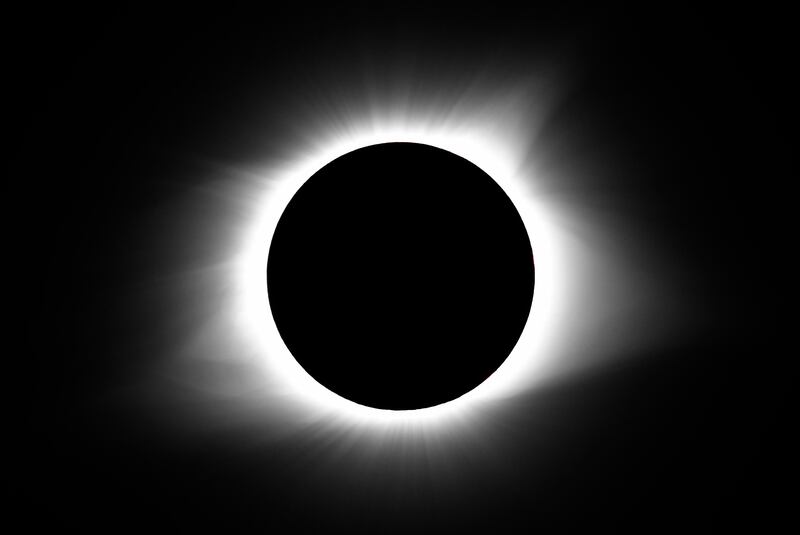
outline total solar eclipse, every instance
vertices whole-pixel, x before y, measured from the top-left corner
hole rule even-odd
[[[478,386],[500,367],[518,341],[530,314],[535,276],[531,244],[524,223],[510,198],[488,174],[466,159],[439,148],[415,143],[385,143],[354,150],[328,163],[307,180],[292,197],[279,220],[268,252],[267,285],[269,303],[278,332],[292,355],[309,375],[329,390],[355,403],[380,409],[407,410],[430,407],[454,400]]]

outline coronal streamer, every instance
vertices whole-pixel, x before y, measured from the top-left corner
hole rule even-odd
[[[167,375],[210,399],[225,400],[221,421],[245,421],[267,437],[310,428],[316,433],[327,430],[343,444],[400,448],[408,455],[432,455],[431,444],[446,450],[449,444],[478,443],[487,423],[486,412],[500,411],[515,397],[549,382],[630,353],[630,347],[648,343],[671,326],[667,319],[647,331],[635,327],[650,322],[657,312],[665,319],[670,305],[662,298],[666,291],[635,260],[635,244],[630,234],[603,214],[590,210],[577,173],[588,172],[586,163],[568,175],[556,165],[542,163],[571,157],[568,147],[542,139],[542,131],[562,95],[557,89],[556,76],[545,75],[499,84],[481,74],[465,85],[444,80],[422,87],[404,86],[383,90],[353,82],[347,90],[289,101],[285,117],[294,126],[282,142],[267,142],[267,155],[259,161],[217,165],[218,174],[209,180],[216,202],[229,205],[218,224],[227,229],[221,250],[230,251],[229,260],[198,268],[185,278],[189,292],[206,297],[209,316],[169,362]],[[270,312],[265,273],[272,234],[284,209],[298,188],[321,168],[339,156],[363,147],[388,142],[413,142],[440,148],[467,159],[494,179],[514,203],[530,236],[536,267],[536,288],[528,321],[516,346],[501,367],[477,388],[448,403],[417,410],[394,411],[369,408],[344,399],[320,385],[302,369],[281,340]],[[192,215],[211,225],[197,208]]]

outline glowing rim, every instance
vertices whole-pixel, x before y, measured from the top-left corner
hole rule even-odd
[[[422,424],[456,416],[463,417],[481,402],[505,397],[530,384],[531,373],[540,367],[552,343],[551,312],[560,312],[564,303],[562,265],[563,253],[554,241],[547,207],[537,202],[530,186],[530,176],[520,176],[521,158],[504,140],[487,136],[481,129],[413,127],[406,124],[401,126],[385,125],[381,128],[369,128],[330,140],[307,156],[282,167],[270,170],[265,178],[269,183],[249,231],[245,237],[242,254],[235,262],[237,323],[264,358],[259,360],[269,375],[281,382],[296,401],[310,408],[333,413],[356,422],[384,424],[395,423]],[[270,308],[266,284],[266,265],[272,238],[279,219],[289,201],[306,180],[334,159],[360,148],[388,142],[409,142],[430,145],[463,157],[483,170],[499,184],[513,202],[523,221],[534,252],[537,284],[527,323],[514,349],[496,372],[477,387],[456,399],[437,406],[415,410],[395,411],[363,406],[339,396],[314,380],[299,364],[287,349],[277,330]],[[548,314],[540,316],[537,311],[548,310]]]

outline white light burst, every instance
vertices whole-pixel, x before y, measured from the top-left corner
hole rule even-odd
[[[551,80],[543,78],[536,84],[521,81],[510,90],[498,91],[494,81],[474,82],[463,90],[351,90],[347,97],[333,103],[328,95],[303,96],[302,102],[286,106],[294,126],[278,144],[277,154],[258,164],[227,166],[221,198],[235,205],[236,223],[227,222],[232,260],[205,270],[188,286],[216,309],[172,360],[172,376],[209,398],[226,401],[224,422],[245,420],[269,437],[301,430],[327,431],[343,444],[400,448],[407,454],[430,456],[434,447],[445,451],[449,444],[479,444],[488,424],[487,411],[501,409],[509,400],[555,378],[625,353],[624,349],[654,334],[635,327],[654,316],[654,282],[631,266],[632,250],[619,230],[593,212],[582,210],[574,179],[559,187],[558,176],[543,176],[534,146],[557,96]],[[405,411],[380,410],[356,404],[324,388],[302,369],[283,343],[272,318],[266,286],[266,264],[272,236],[284,208],[301,185],[330,161],[359,148],[386,142],[414,142],[441,148],[464,158],[481,168],[503,188],[521,214],[532,245],[536,270],[536,283],[529,320],[515,348],[499,369],[482,384],[456,400],[429,408]],[[199,372],[209,361],[214,363],[210,372]]]
[[[243,333],[263,352],[265,372],[277,376],[295,393],[300,402],[322,410],[334,410],[343,417],[366,424],[386,424],[395,423],[439,426],[455,412],[469,414],[471,405],[502,395],[522,386],[520,379],[534,373],[547,353],[547,323],[539,311],[556,309],[559,289],[563,290],[564,280],[557,275],[565,272],[557,246],[549,236],[545,208],[536,205],[535,195],[525,187],[526,181],[517,175],[521,166],[520,156],[509,150],[503,139],[485,131],[481,124],[433,125],[421,120],[398,122],[375,122],[361,128],[354,126],[346,136],[335,136],[318,151],[277,172],[282,177],[274,188],[266,191],[260,204],[262,208],[256,216],[246,241],[245,250],[238,261],[237,280],[240,320]],[[516,347],[503,366],[479,387],[453,401],[434,407],[408,411],[395,411],[370,408],[349,401],[326,389],[308,375],[291,355],[280,338],[270,311],[266,287],[265,271],[271,239],[283,210],[298,188],[319,169],[337,157],[362,147],[387,142],[410,142],[426,144],[447,150],[472,162],[485,171],[501,185],[519,210],[532,241],[536,266],[537,284],[531,318]]]

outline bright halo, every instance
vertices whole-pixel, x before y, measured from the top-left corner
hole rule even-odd
[[[263,372],[284,388],[285,399],[312,411],[324,413],[352,424],[375,426],[441,425],[470,418],[482,404],[509,396],[531,384],[531,378],[548,360],[553,339],[552,318],[559,316],[565,288],[564,274],[568,273],[548,218],[548,209],[537,200],[524,164],[527,149],[513,128],[501,129],[502,115],[488,122],[484,116],[441,122],[412,118],[352,121],[343,128],[330,131],[313,145],[313,149],[289,159],[287,163],[260,172],[266,187],[254,213],[235,267],[235,297],[238,327],[259,356],[257,360]],[[266,265],[272,237],[283,211],[297,190],[320,169],[338,157],[363,147],[390,142],[412,142],[440,148],[462,157],[481,168],[501,186],[517,208],[529,235],[536,265],[536,286],[528,321],[514,349],[497,371],[475,389],[452,401],[432,407],[414,410],[396,411],[371,408],[350,401],[327,389],[310,376],[292,356],[279,334],[270,309],[266,281]]]

